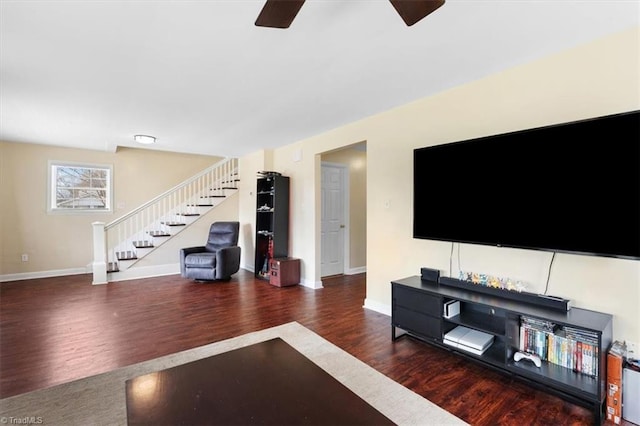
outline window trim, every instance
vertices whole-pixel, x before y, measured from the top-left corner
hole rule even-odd
[[[114,194],[113,185],[113,164],[106,164],[82,162],[64,161],[49,160],[47,172],[47,213],[52,214],[108,214],[113,213]],[[66,209],[56,207],[56,187],[57,181],[54,175],[57,167],[74,167],[85,168],[104,169],[108,171],[106,204],[106,208],[72,208]]]

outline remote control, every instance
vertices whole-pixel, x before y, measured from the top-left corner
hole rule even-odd
[[[513,359],[517,362],[523,359],[526,359],[532,361],[539,369],[541,366],[541,361],[539,356],[537,355],[519,351],[514,354]]]

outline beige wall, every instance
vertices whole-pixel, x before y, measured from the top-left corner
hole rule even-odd
[[[385,173],[367,173],[367,291],[365,306],[384,312],[390,312],[390,280],[419,274],[419,267],[428,266],[449,274],[451,243],[412,239],[412,154],[414,148],[620,112],[640,109],[639,65],[640,61],[639,30],[634,29],[467,84],[276,150],[273,157],[274,169],[291,177],[293,205],[291,219],[291,255],[302,259],[304,285],[320,284],[319,247],[320,154],[332,150],[366,140],[368,169]],[[575,306],[608,312],[614,315],[614,338],[640,342],[640,261],[558,254],[555,259],[549,285],[549,294],[571,298]],[[477,271],[517,278],[529,283],[533,292],[543,291],[551,253],[477,246],[462,244],[460,250],[463,267]],[[243,203],[240,199],[240,213],[255,206]]]
[[[321,159],[323,161],[342,164],[348,167],[349,181],[349,248],[348,265],[345,265],[345,270],[361,268],[366,267],[366,188],[367,166],[366,151],[348,148],[322,154]]]
[[[180,154],[151,150],[125,148],[110,152],[54,147],[35,144],[0,142],[0,259],[0,275],[18,274],[85,268],[92,261],[92,222],[97,221],[109,222],[122,215],[220,160],[220,157]],[[47,214],[48,160],[103,164],[113,165],[114,213],[108,214],[97,213]],[[29,262],[21,262],[21,254],[29,254]]]

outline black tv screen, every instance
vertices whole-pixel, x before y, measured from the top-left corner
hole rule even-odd
[[[629,112],[423,148],[414,149],[414,190],[413,233],[414,238],[634,259],[640,259],[640,111]]]

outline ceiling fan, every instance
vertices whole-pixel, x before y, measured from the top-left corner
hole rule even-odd
[[[276,28],[288,28],[306,0],[267,0],[255,23],[256,26]],[[407,26],[413,25],[437,9],[444,4],[445,0],[389,0]]]

